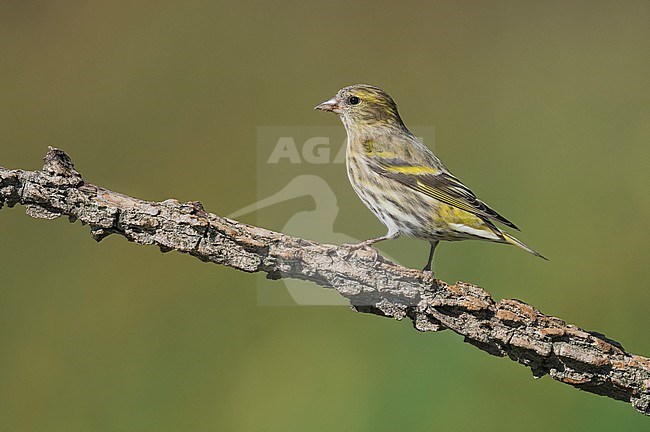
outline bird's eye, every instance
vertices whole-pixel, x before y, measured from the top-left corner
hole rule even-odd
[[[351,105],[356,105],[360,103],[360,99],[359,98],[355,96],[351,96],[348,100],[348,103]]]

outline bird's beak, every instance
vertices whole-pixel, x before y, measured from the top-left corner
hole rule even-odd
[[[333,98],[318,105],[313,109],[332,112],[341,114],[341,112],[340,108],[336,99],[336,97],[333,97]]]

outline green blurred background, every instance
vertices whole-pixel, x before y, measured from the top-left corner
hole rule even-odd
[[[256,201],[256,127],[279,125],[338,125],[338,119],[311,109],[344,85],[363,81],[384,87],[395,97],[407,124],[436,126],[436,150],[446,164],[484,199],[525,229],[520,237],[552,259],[547,263],[512,248],[475,242],[442,245],[437,254],[437,274],[446,281],[464,280],[485,286],[497,299],[516,297],[589,330],[597,330],[621,342],[631,352],[650,355],[648,194],[650,149],[650,5],[647,1],[497,2],[350,2],[82,1],[25,0],[0,2],[0,166],[36,170],[49,144],[66,150],[88,181],[144,199],[201,200],[209,211],[224,215]],[[0,210],[0,431],[199,431],[558,430],[642,430],[649,421],[625,404],[578,391],[546,378],[535,381],[525,367],[479,352],[452,333],[419,334],[406,323],[352,313],[344,307],[258,307],[255,276],[135,245],[115,236],[95,245],[86,228],[63,221],[36,221],[17,208]],[[383,233],[383,228],[351,193],[344,171],[333,186],[340,198],[337,228],[361,238]],[[421,267],[428,246],[422,242],[401,239],[380,247],[406,264]],[[297,200],[268,210],[288,217],[308,201]]]

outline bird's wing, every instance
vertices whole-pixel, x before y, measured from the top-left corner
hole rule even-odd
[[[371,169],[382,176],[395,180],[412,189],[445,203],[476,215],[487,220],[495,220],[507,226],[518,230],[517,226],[495,211],[477,198],[474,193],[448,172],[426,165],[417,165],[398,158],[383,158],[376,155],[369,158]]]

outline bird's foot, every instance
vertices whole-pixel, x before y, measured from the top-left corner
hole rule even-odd
[[[425,280],[430,280],[431,282],[431,287],[434,288],[437,286],[437,280],[435,276],[435,272],[432,270],[430,265],[426,265],[422,270],[423,275]]]
[[[426,272],[430,273],[432,277],[435,277],[435,272],[430,268],[432,267],[424,267],[422,270],[422,272]]]
[[[373,256],[373,261],[374,261],[373,265],[378,261],[379,255],[377,249],[373,247],[373,241],[364,241],[359,243],[353,244],[342,244],[341,247],[347,249],[351,251],[362,250],[366,250],[372,252]]]
[[[363,242],[352,244],[342,244],[341,247],[344,248],[352,250],[368,249],[375,250],[372,246],[373,242],[364,241]]]

